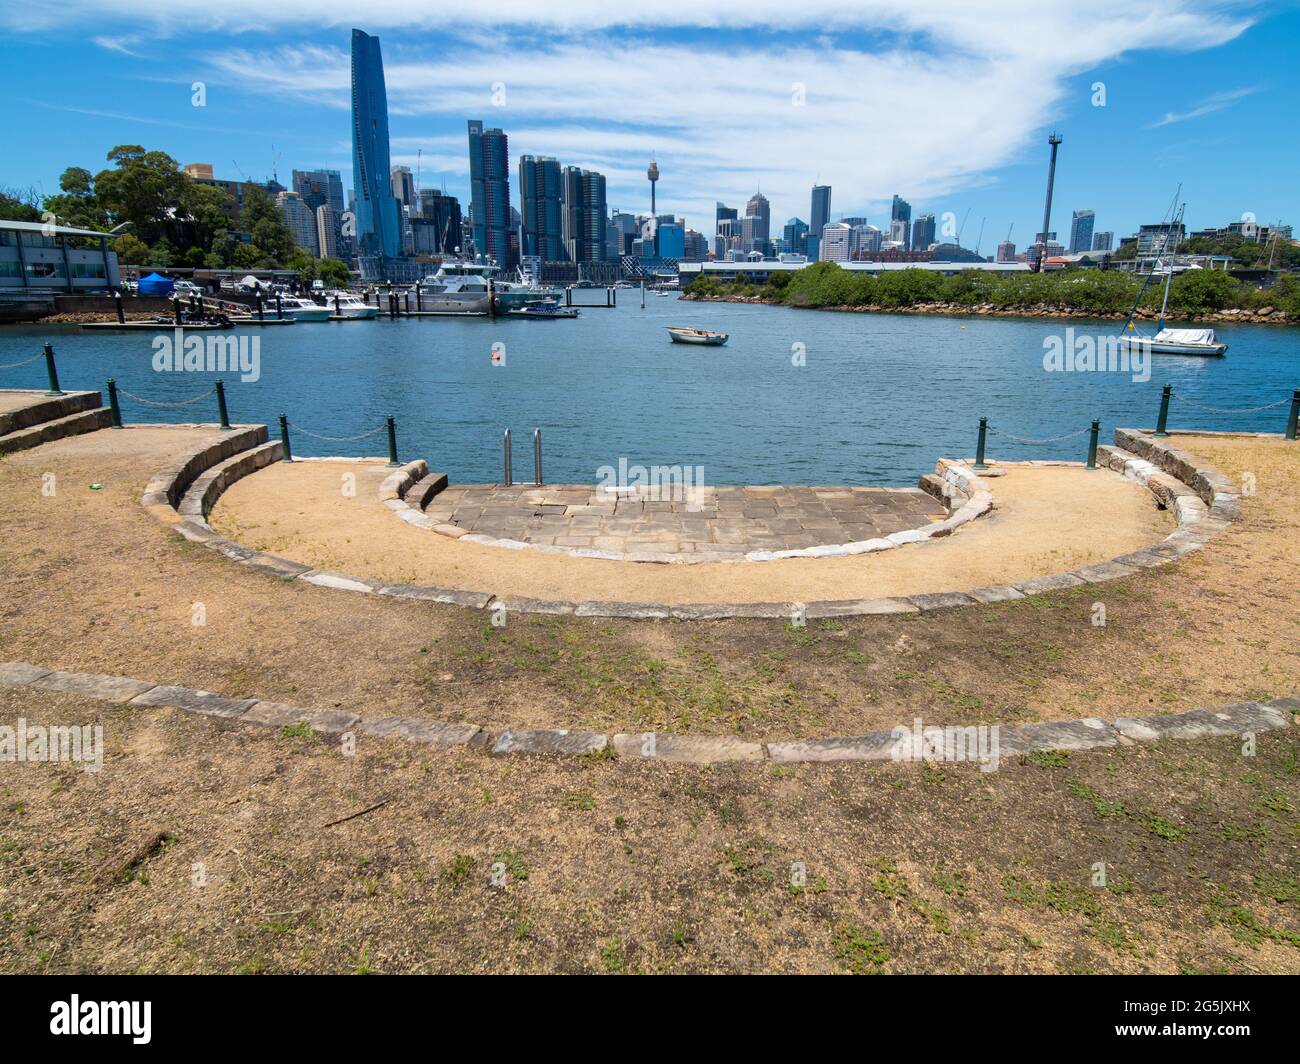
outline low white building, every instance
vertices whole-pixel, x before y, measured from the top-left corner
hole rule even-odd
[[[111,248],[112,235],[103,232],[32,222],[0,220],[0,294],[10,297],[17,295],[104,291],[118,286],[120,280],[116,253]]]

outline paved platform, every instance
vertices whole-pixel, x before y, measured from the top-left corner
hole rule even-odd
[[[647,490],[617,494],[590,486],[568,485],[531,486],[464,485],[448,487],[430,500],[425,512],[434,520],[464,528],[467,532],[539,545],[594,549],[628,553],[677,554],[697,551],[739,555],[758,550],[789,550],[864,541],[919,527],[948,517],[943,504],[919,489],[759,486],[701,488],[695,496],[659,502]]]

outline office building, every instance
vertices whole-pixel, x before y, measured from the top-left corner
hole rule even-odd
[[[1016,246],[1014,242],[1010,240],[1006,240],[997,244],[997,249],[995,259],[996,263],[1009,263],[1017,261],[1016,254]]]
[[[760,192],[756,192],[747,202],[745,209],[745,216],[742,222],[742,237],[745,244],[744,251],[765,251],[770,235],[770,203]]]
[[[458,255],[461,245],[462,215],[459,199],[436,189],[420,189],[417,194],[418,206],[418,217],[411,219],[413,246],[416,254],[426,255],[443,254],[450,256]]]
[[[562,241],[565,258],[574,263],[600,261],[606,259],[606,227],[607,213],[605,176],[599,173],[575,167],[564,167],[561,175],[562,201]]]
[[[566,257],[563,235],[562,208],[562,178],[560,163],[552,157],[525,155],[519,159],[519,180],[520,212],[522,223],[522,254],[539,258],[543,261],[558,261]]]
[[[831,186],[816,185],[812,187],[809,229],[806,238],[806,253],[809,260],[815,262],[818,258],[818,250],[823,229],[830,220],[831,201],[832,191]]]
[[[912,226],[910,246],[912,250],[923,251],[928,250],[936,241],[936,222],[934,214],[926,213],[918,216]]]
[[[806,254],[807,239],[810,229],[809,225],[797,217],[791,217],[783,228],[782,238],[785,246],[782,250],[787,253]]]
[[[353,135],[353,169],[356,182],[355,225],[358,258],[366,260],[362,265],[362,277],[380,279],[387,276],[386,260],[398,258],[401,248],[401,220],[397,199],[392,195],[387,103],[381,51],[379,39],[354,28],[352,32],[351,73]]]
[[[823,227],[820,244],[820,261],[843,262],[850,261],[852,248],[852,227],[842,222],[831,222]]]
[[[1109,252],[1112,250],[1114,232],[1104,231],[1093,233],[1091,251]]]
[[[901,241],[905,248],[909,247],[909,234],[911,219],[911,204],[894,193],[891,205],[891,239],[894,239],[893,234],[895,232],[894,223],[903,222]]]
[[[315,208],[317,248],[320,257],[335,259],[339,258],[338,230],[339,228],[337,218],[332,207],[327,203]]]
[[[192,178],[203,179],[209,181],[213,181],[213,168],[211,164],[201,163],[188,163],[183,166],[183,171]]]
[[[292,235],[295,245],[309,251],[314,255],[319,255],[319,245],[317,239],[317,222],[315,214],[296,192],[282,191],[276,197],[275,204],[280,213],[284,223]]]
[[[467,122],[471,193],[471,219],[473,235],[473,252],[508,269],[515,265],[511,261],[511,218],[509,177],[508,138],[499,128],[485,129],[481,120],[471,120]]]
[[[1095,212],[1091,210],[1077,210],[1072,213],[1069,250],[1072,254],[1091,250],[1095,218]]]

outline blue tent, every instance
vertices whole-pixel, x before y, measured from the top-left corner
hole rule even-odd
[[[157,273],[153,273],[140,279],[138,283],[138,291],[139,295],[168,296],[172,294],[175,284],[174,280],[162,276]]]

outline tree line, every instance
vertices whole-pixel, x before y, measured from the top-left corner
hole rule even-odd
[[[917,268],[883,271],[878,274],[847,270],[833,262],[818,262],[796,271],[772,274],[765,284],[720,281],[701,274],[686,289],[694,295],[754,297],[795,307],[847,307],[906,308],[929,304],[990,305],[999,310],[1052,309],[1086,315],[1127,314],[1138,298],[1143,280],[1130,272],[1111,269],[1069,268],[1041,273],[1002,274],[970,268],[950,275]],[[1261,289],[1219,270],[1187,270],[1173,278],[1169,299],[1170,312],[1187,316],[1197,316],[1231,308],[1256,309],[1270,306],[1300,318],[1300,274],[1283,273],[1270,289]],[[1158,309],[1163,298],[1163,285],[1152,282],[1142,296],[1142,306]]]
[[[276,205],[262,187],[246,182],[240,210],[226,189],[194,180],[166,152],[150,151],[139,145],[118,145],[107,153],[108,167],[94,174],[82,167],[68,167],[60,177],[60,192],[42,197],[33,190],[0,190],[0,219],[41,222],[105,232],[121,230],[111,241],[120,263],[163,270],[173,267],[221,269],[293,269],[304,283],[318,277],[335,287],[348,283],[348,266],[337,259],[316,259],[308,249],[297,246]]]

